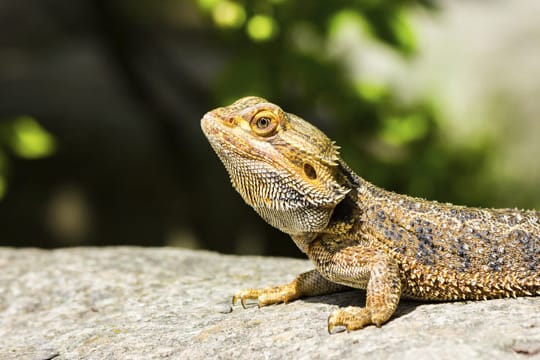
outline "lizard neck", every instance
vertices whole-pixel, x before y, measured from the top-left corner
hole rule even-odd
[[[370,188],[374,186],[359,176],[353,171],[348,166],[341,158],[338,165],[340,178],[339,181],[345,188],[349,189],[349,191],[343,200],[339,203],[335,207],[331,218],[324,232],[328,234],[335,234],[352,236],[356,238],[360,228],[365,211],[363,202],[361,200],[362,194],[368,192]]]
[[[327,210],[331,212],[329,218],[327,225],[323,228],[315,232],[306,232],[293,234],[289,233],[291,237],[300,250],[309,256],[309,248],[312,242],[321,236],[329,235],[338,238],[344,236],[349,239],[357,239],[360,235],[360,227],[362,223],[362,215],[365,210],[362,206],[361,198],[360,194],[369,191],[370,188],[374,186],[354,173],[343,160],[339,159],[337,165],[336,179],[340,186],[347,189],[347,194],[333,209]]]
[[[374,186],[353,172],[343,160],[339,159],[338,164],[338,171],[336,177],[339,184],[348,190],[347,194],[333,209],[327,225],[325,228],[315,233],[308,233],[292,235],[291,236],[299,248],[305,253],[311,242],[321,235],[337,235],[357,239],[360,235],[360,228],[362,224],[365,204],[361,200],[363,194],[369,192]]]

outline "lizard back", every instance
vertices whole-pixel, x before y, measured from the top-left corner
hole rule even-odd
[[[403,273],[404,293],[414,297],[432,299],[475,299],[514,296],[533,295],[540,292],[540,212],[532,210],[526,211],[511,209],[493,209],[473,208],[440,203],[397,194],[378,188],[366,182],[358,194],[358,203],[364,214],[359,231],[373,241],[386,248],[400,262]]]

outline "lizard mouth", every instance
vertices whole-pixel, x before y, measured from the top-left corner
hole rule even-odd
[[[218,123],[219,119],[215,117],[212,113],[213,112],[209,112],[205,114],[201,120],[201,127],[203,132],[213,146],[212,141],[214,141],[216,137],[219,132],[219,127]]]
[[[223,149],[224,147],[232,149],[242,141],[240,137],[236,136],[232,133],[232,127],[225,125],[220,117],[215,115],[213,110],[207,113],[206,113],[201,120],[201,127],[205,135],[213,148],[217,151]]]

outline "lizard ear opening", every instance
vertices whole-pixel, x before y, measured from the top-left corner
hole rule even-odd
[[[304,163],[303,168],[303,170],[305,174],[309,179],[314,180],[317,178],[317,174],[315,169],[312,165],[308,163]]]

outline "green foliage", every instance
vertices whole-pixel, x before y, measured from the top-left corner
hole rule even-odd
[[[253,41],[267,41],[271,39],[278,31],[278,27],[276,23],[272,17],[265,15],[256,15],[251,17],[247,25],[247,33]]]
[[[308,102],[314,103],[321,101],[327,108],[340,109],[345,101],[355,104],[346,108],[352,113],[342,113],[340,118],[351,117],[357,118],[364,113],[372,113],[377,101],[386,95],[385,85],[366,80],[356,84],[344,71],[343,62],[328,55],[336,34],[342,30],[359,32],[375,41],[384,44],[394,51],[405,56],[415,52],[415,38],[408,23],[406,13],[412,2],[400,1],[391,2],[367,1],[316,2],[308,1],[273,0],[251,1],[218,0],[196,0],[200,10],[214,26],[215,33],[221,43],[225,44],[231,57],[216,85],[215,95],[221,104],[247,94],[265,96],[276,101],[285,100],[289,103]]]
[[[7,189],[7,175],[9,168],[9,160],[8,153],[18,157],[31,160],[38,159],[52,155],[56,150],[56,142],[53,136],[46,131],[35,119],[29,116],[22,116],[2,122],[0,126],[0,199],[4,196]]]
[[[55,140],[46,130],[42,128],[36,120],[28,116],[22,116],[14,119],[8,123],[8,127],[6,130],[9,135],[5,138],[12,151],[19,157],[30,159],[35,159],[45,157],[53,154],[56,148]]]
[[[384,141],[392,145],[399,146],[424,138],[428,131],[428,119],[421,113],[416,112],[399,117],[400,116],[391,116],[383,119],[382,128],[380,134],[380,138]]]

